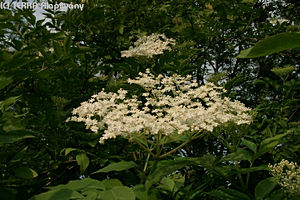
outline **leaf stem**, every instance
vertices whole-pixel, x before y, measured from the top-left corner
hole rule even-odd
[[[193,140],[194,140],[202,136],[204,136],[199,134],[203,131],[200,131],[198,132],[188,140],[183,143],[172,150],[160,156],[160,159],[168,156],[172,154],[173,153],[174,153],[181,148]]]
[[[135,142],[141,147],[154,157],[156,156],[153,152],[142,144],[138,141],[134,139],[133,138],[134,142]]]
[[[146,171],[148,164],[150,156],[150,152],[149,154],[148,152],[146,160],[143,171],[146,172]]]

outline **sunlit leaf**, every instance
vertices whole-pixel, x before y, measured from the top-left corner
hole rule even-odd
[[[287,33],[281,33],[273,36],[267,37],[264,39],[258,42],[252,47],[241,52],[237,57],[238,58],[254,58],[268,55],[282,51],[294,48],[300,47],[300,33],[294,32],[289,32]]]
[[[76,160],[78,164],[80,167],[81,172],[84,172],[88,166],[90,161],[89,160],[89,159],[85,153],[80,153],[82,154],[78,154],[76,157]]]
[[[78,180],[74,180],[70,181],[66,184],[59,185],[50,187],[47,187],[52,190],[70,189],[75,191],[75,190],[90,189],[99,189],[104,190],[105,188],[104,183],[100,181],[94,179],[88,178],[84,178],[86,179]]]
[[[100,193],[100,198],[103,200],[135,200],[135,195],[133,191],[129,188],[125,186],[115,186],[117,187],[113,187],[112,189],[101,192]]]
[[[107,173],[113,171],[120,171],[127,170],[131,168],[136,167],[136,164],[132,161],[121,161],[117,163],[112,163],[105,167],[95,172],[93,172],[93,174],[98,173]]]
[[[11,77],[1,76],[0,77],[0,90],[4,88],[13,82],[13,79]]]
[[[256,144],[248,140],[244,139],[242,139],[241,145],[243,145],[247,147],[255,153],[257,152],[257,148]]]
[[[68,189],[61,189],[59,190],[51,190],[47,192],[43,193],[42,193],[31,198],[29,199],[32,200],[62,200],[79,199],[83,199],[84,197],[79,193],[75,191]]]
[[[14,171],[16,176],[22,178],[27,179],[31,179],[37,177],[38,175],[34,170],[26,167],[17,167],[19,168],[15,168]]]

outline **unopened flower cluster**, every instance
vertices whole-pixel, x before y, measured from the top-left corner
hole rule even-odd
[[[300,169],[297,164],[297,163],[288,161],[283,159],[281,162],[273,165],[268,166],[270,170],[272,175],[277,179],[278,184],[284,188],[286,192],[295,195],[300,195]]]
[[[204,130],[211,131],[216,127],[227,122],[231,121],[237,124],[248,124],[252,121],[249,113],[250,109],[238,101],[232,101],[228,98],[222,98],[221,94],[225,90],[210,83],[200,86],[195,81],[191,80],[191,76],[183,77],[179,75],[166,76],[160,75],[156,77],[148,70],[144,73],[139,73],[140,76],[133,80],[129,79],[128,83],[139,85],[145,89],[140,99],[135,96],[129,98],[126,90],[121,89],[116,93],[101,91],[72,111],[73,116],[68,120],[79,122],[85,122],[86,128],[96,133],[100,129],[105,130],[100,140],[102,144],[105,140],[119,136],[129,138],[135,134],[153,135],[158,134],[169,135],[174,133],[183,134],[190,132],[195,132]]]
[[[170,39],[165,36],[165,34],[158,34],[154,33],[149,36],[145,36],[141,37],[134,43],[134,47],[130,46],[129,50],[121,51],[121,57],[129,57],[144,56],[152,58],[155,55],[163,54],[165,50],[170,51],[171,49],[170,45],[175,45],[175,41],[174,39]]]

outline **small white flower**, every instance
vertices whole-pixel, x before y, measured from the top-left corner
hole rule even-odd
[[[143,133],[147,135],[151,134],[154,135],[159,133],[168,136],[176,132],[180,134],[184,134],[191,131],[198,131],[200,130],[213,131],[215,127],[231,121],[237,124],[249,124],[251,121],[251,116],[247,113],[251,110],[238,101],[231,102],[229,98],[222,98],[221,93],[223,89],[210,83],[197,87],[196,84],[192,84],[191,77],[183,77],[179,75],[167,76],[160,75],[156,77],[147,70],[146,73],[139,73],[140,76],[133,80],[129,79],[128,82],[142,86],[147,91],[141,95],[145,98],[143,103],[137,99],[137,95],[130,98],[126,98],[127,90],[121,89],[116,93],[107,93],[103,90],[97,94],[92,96],[90,100],[82,102],[80,106],[72,111],[72,117],[68,119],[69,121],[84,122],[87,128],[96,133],[100,130],[104,129],[104,133],[100,139],[100,143],[104,143],[105,140],[120,136],[126,138],[134,134],[139,134]],[[205,108],[202,103],[205,103]]]
[[[152,57],[155,55],[162,54],[165,50],[169,51],[171,50],[170,45],[175,45],[175,40],[173,39],[169,39],[163,34],[159,34],[153,33],[152,35],[148,36],[144,36],[140,38],[134,43],[134,47],[130,46],[128,50],[122,51],[121,52],[121,57],[130,57],[141,56]],[[150,70],[145,72],[150,74]]]

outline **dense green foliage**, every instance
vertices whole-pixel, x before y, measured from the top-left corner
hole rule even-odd
[[[297,195],[286,194],[270,174],[267,165],[277,163],[284,159],[300,163],[299,150],[300,146],[299,111],[300,86],[299,73],[299,32],[300,6],[298,0],[281,0],[268,2],[257,0],[153,0],[86,0],[83,11],[73,9],[66,12],[47,10],[45,19],[36,19],[32,10],[0,10],[0,199],[143,199],[293,199],[297,199]],[[165,73],[191,74],[201,85],[207,80],[226,88],[228,97],[239,100],[255,111],[252,125],[236,127],[230,124],[189,143],[176,153],[161,160],[153,166],[154,161],[150,159],[148,167],[144,170],[145,165],[148,161],[146,152],[135,144],[120,138],[108,141],[104,144],[97,143],[102,133],[95,134],[85,129],[83,124],[65,121],[71,115],[71,111],[103,88],[115,92],[121,87],[129,90],[138,95],[142,92],[140,88],[125,83],[127,79],[136,77],[139,72],[143,72],[149,67],[154,74]],[[171,51],[151,58],[121,58],[121,51],[128,49],[139,36],[153,33],[165,33],[167,37],[175,39],[176,44]],[[272,24],[268,19],[277,15],[290,21],[281,23]],[[167,146],[170,150],[186,139],[179,137],[173,139],[176,144]],[[241,52],[253,46],[250,50]]]

